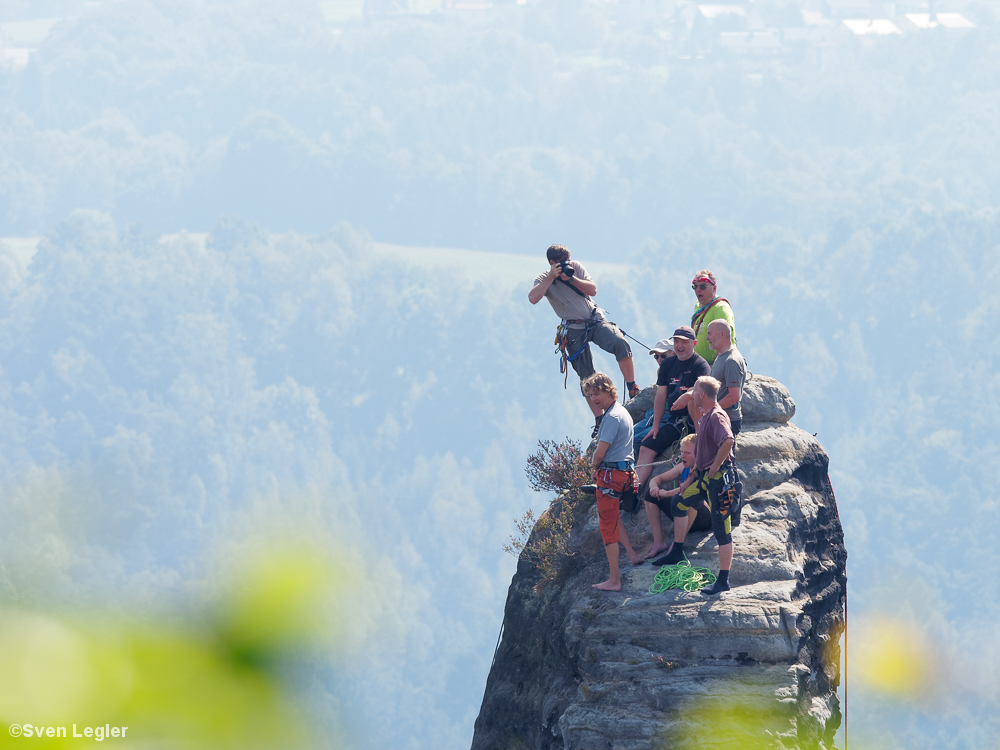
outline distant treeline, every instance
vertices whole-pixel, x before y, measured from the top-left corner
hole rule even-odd
[[[1000,46],[990,2],[963,3],[978,29],[855,42],[835,66],[810,56],[754,61],[718,51],[703,59],[680,60],[674,2],[497,4],[489,13],[370,17],[337,26],[327,22],[317,2],[157,2],[127,0],[98,6],[58,23],[25,70],[0,72],[0,235],[36,234],[80,207],[106,211],[124,224],[138,220],[154,231],[208,230],[223,213],[252,217],[268,230],[325,231],[345,220],[389,241],[521,251],[554,241],[587,246],[591,257],[617,258],[645,240],[709,223],[749,227],[781,224],[807,236],[837,232],[838,221],[861,226],[919,203],[939,208],[1000,206],[997,99]],[[788,21],[802,3],[762,3],[765,19]],[[65,14],[71,6],[50,1],[37,12]]]

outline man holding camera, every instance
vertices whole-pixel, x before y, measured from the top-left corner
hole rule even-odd
[[[563,245],[552,245],[547,250],[546,255],[550,265],[549,271],[537,276],[528,297],[531,304],[537,304],[543,297],[547,299],[556,313],[562,320],[560,332],[567,359],[582,380],[595,373],[589,345],[590,340],[605,351],[615,356],[626,382],[630,398],[634,398],[640,391],[635,382],[633,358],[629,344],[616,325],[606,320],[603,313],[590,299],[597,293],[597,286],[580,263],[570,259],[570,251]],[[595,417],[598,421],[603,412],[590,404]]]

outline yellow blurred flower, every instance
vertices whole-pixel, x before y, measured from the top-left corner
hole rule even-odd
[[[868,620],[851,633],[849,674],[852,681],[856,680],[861,685],[896,698],[915,699],[922,697],[933,682],[937,671],[936,650],[925,634],[911,624],[903,621],[884,617]]]

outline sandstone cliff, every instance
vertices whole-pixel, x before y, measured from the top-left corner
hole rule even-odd
[[[599,593],[590,587],[608,575],[592,499],[578,507],[572,540],[573,551],[558,581],[536,595],[537,571],[522,559],[509,589],[502,634],[475,729],[472,750],[518,749],[623,750],[681,747],[770,747],[830,748],[841,717],[836,688],[839,683],[839,636],[843,627],[846,590],[846,556],[841,525],[827,473],[828,458],[815,438],[789,423],[795,406],[786,389],[774,379],[754,376],[742,399],[744,418],[736,458],[745,483],[742,525],[734,531],[735,556],[731,576],[732,590],[714,598],[676,590],[651,595],[647,592],[657,570],[648,563],[632,568],[622,554],[624,589],[619,593]],[[717,547],[711,533],[688,535],[691,563],[718,570]],[[626,527],[638,551],[651,541],[645,514],[641,512]],[[652,388],[628,405],[636,417],[651,405]]]

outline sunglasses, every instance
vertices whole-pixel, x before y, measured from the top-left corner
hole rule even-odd
[[[668,355],[664,353],[665,354],[654,353],[654,358],[656,361],[660,361],[667,358],[669,356]]]
[[[712,285],[708,283],[703,282],[699,284],[692,284],[692,290],[704,290],[708,289]]]

